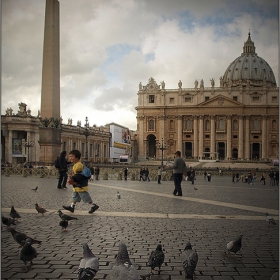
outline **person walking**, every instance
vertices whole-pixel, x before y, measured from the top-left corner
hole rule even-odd
[[[270,186],[274,186],[274,173],[272,170],[269,174],[270,180]]]
[[[183,172],[184,174],[186,170],[186,165],[184,160],[181,157],[181,153],[180,151],[176,151],[175,155],[175,159],[173,165],[169,168],[173,168],[173,174],[174,186],[175,188],[173,192],[174,195],[182,196],[182,191],[181,184],[183,176]]]
[[[139,181],[143,180],[143,176],[144,172],[143,174],[143,168],[140,168],[140,174],[139,172],[140,176]]]
[[[261,176],[260,182],[263,181],[263,185],[266,185],[266,181],[265,183],[266,178],[266,174],[263,172]]]
[[[124,180],[127,181],[128,172],[128,168],[124,168]]]
[[[207,172],[205,170],[204,175],[204,180],[205,180],[207,176]]]
[[[158,167],[158,173],[157,171],[158,179],[158,184],[161,184],[162,171],[162,167]]]
[[[68,168],[67,166],[69,162],[67,162],[66,157],[66,151],[62,151],[58,159],[58,163],[59,167],[58,169],[59,173],[59,176],[57,188],[60,189],[67,189],[66,185],[67,181],[67,174]]]
[[[195,176],[195,172],[193,168],[192,169],[190,175],[190,179],[192,183],[193,184],[194,184]]]
[[[69,175],[67,183],[72,185],[73,187],[72,200],[71,206],[67,206],[63,205],[62,207],[66,210],[67,210],[73,213],[75,209],[76,203],[81,201],[82,199],[85,203],[89,203],[91,207],[88,213],[92,213],[96,211],[99,207],[97,204],[93,203],[92,199],[89,194],[88,191],[89,190],[88,183],[88,178],[81,174],[84,168],[83,164],[80,161],[81,155],[80,151],[76,150],[72,150],[69,154],[69,158],[72,163],[74,163],[74,165],[72,170],[73,174]]]
[[[90,168],[91,176],[90,181],[94,181],[94,168],[92,165]]]
[[[98,180],[99,180],[100,169],[98,165],[95,169],[95,179]]]
[[[236,173],[234,172],[232,172],[232,182],[235,183],[235,179]]]
[[[208,172],[207,177],[209,182],[210,180],[211,182],[211,172]]]

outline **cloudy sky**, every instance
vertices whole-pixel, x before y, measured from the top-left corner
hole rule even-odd
[[[72,118],[75,125],[79,119],[84,124],[85,117],[88,116],[90,125],[103,125],[114,122],[135,130],[136,126],[136,116],[137,96],[139,81],[145,86],[151,76],[159,84],[163,79],[167,89],[178,88],[178,81],[181,80],[184,88],[194,87],[194,81],[203,79],[206,87],[210,85],[210,79],[214,78],[216,85],[230,63],[241,54],[250,29],[251,37],[255,44],[257,54],[268,62],[273,70],[278,84],[278,60],[279,13],[278,0],[127,0],[60,0],[60,36],[61,112],[63,123],[67,123],[68,118]],[[2,0],[2,76],[1,113],[5,114],[6,109],[11,107],[17,114],[19,102],[26,103],[32,114],[36,116],[40,107],[41,82],[42,78],[42,60],[45,5],[45,0]]]

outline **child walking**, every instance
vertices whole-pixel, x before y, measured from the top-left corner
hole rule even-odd
[[[69,154],[69,159],[73,164],[74,162],[73,171],[73,175],[68,177],[68,179],[67,183],[72,185],[73,187],[72,201],[71,206],[63,206],[64,209],[69,211],[73,213],[75,208],[76,203],[81,201],[82,200],[86,203],[88,203],[92,206],[88,213],[92,213],[96,211],[99,207],[97,204],[94,204],[88,192],[89,187],[88,186],[88,178],[81,174],[83,170],[84,166],[83,165],[80,161],[81,155],[80,151],[76,150],[72,150]]]

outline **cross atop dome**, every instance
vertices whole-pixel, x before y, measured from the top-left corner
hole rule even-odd
[[[247,40],[244,44],[243,50],[243,54],[247,53],[251,53],[255,54],[255,48],[254,43],[251,39],[251,35],[250,30],[249,28],[248,38]]]

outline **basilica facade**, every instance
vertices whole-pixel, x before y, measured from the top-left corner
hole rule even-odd
[[[215,87],[215,81],[211,79],[211,87],[204,87],[204,80],[194,81],[194,88],[183,88],[180,80],[176,89],[166,89],[164,81],[159,84],[151,77],[146,85],[139,84],[137,112],[137,133],[138,155],[139,160],[153,157],[160,158],[164,149],[164,158],[173,157],[176,151],[180,150],[184,158],[207,159],[231,159],[250,160],[254,159],[269,160],[278,158],[279,146],[279,92],[273,71],[267,62],[257,55],[254,43],[249,32],[248,39],[244,44],[242,55],[233,60],[220,78],[219,85]]]

